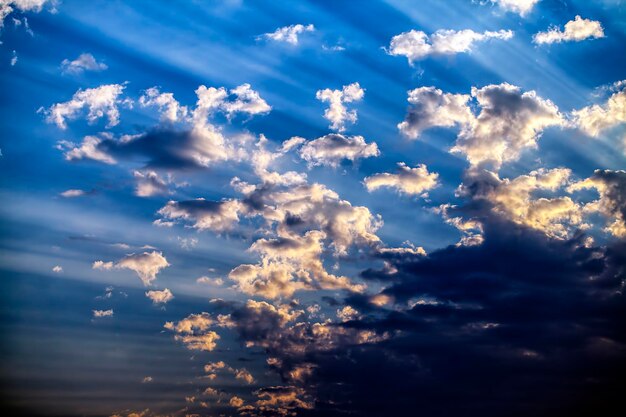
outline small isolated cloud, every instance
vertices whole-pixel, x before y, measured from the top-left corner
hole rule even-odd
[[[61,266],[57,265],[52,268],[53,273],[54,272],[57,273],[61,273],[63,272],[63,268]]]
[[[79,189],[69,189],[65,191],[60,193],[60,197],[61,196],[65,198],[70,198],[79,197],[84,195],[87,193],[83,190]]]
[[[136,272],[139,277],[146,286],[150,285],[156,279],[156,275],[163,269],[170,265],[162,254],[163,253],[154,251],[152,252],[145,252],[138,254],[130,254],[116,262],[95,261],[92,266],[93,269],[108,270],[116,268],[117,269],[128,269]]]
[[[156,171],[148,170],[146,171],[134,171],[133,174],[137,182],[135,191],[135,195],[141,197],[148,197],[171,194],[167,186],[167,182],[158,175]]]
[[[113,310],[111,309],[107,310],[93,310],[93,317],[95,318],[112,317],[114,314]]]
[[[356,110],[347,110],[344,103],[356,102],[362,100],[365,90],[356,82],[345,86],[340,90],[336,90],[326,89],[317,91],[316,98],[321,101],[329,103],[329,108],[325,110],[324,117],[331,122],[330,128],[341,132],[345,130],[346,123],[354,124],[357,120],[357,114]]]
[[[239,397],[235,396],[234,396],[229,400],[229,404],[233,407],[238,408],[243,406],[244,402],[244,400]]]
[[[153,304],[165,304],[172,300],[174,297],[171,291],[167,288],[163,290],[152,290],[145,293],[146,297],[152,300]]]
[[[604,37],[604,31],[600,22],[582,18],[578,14],[575,19],[566,23],[564,32],[557,27],[553,27],[546,31],[535,34],[532,41],[537,44],[548,44],[572,41],[579,42],[591,38],[595,39]]]
[[[142,383],[148,383],[153,382],[153,377],[149,376],[147,376],[142,379]]]
[[[523,17],[530,13],[534,6],[541,0],[491,0],[491,2],[498,5],[503,10],[511,12],[516,13]]]
[[[18,61],[18,57],[16,52],[14,49],[12,52],[12,57],[10,61],[10,65],[13,66],[15,66],[16,65]]]
[[[347,136],[332,133],[305,143],[300,150],[300,156],[307,162],[309,166],[329,166],[336,167],[344,160],[349,160],[353,162],[359,159],[365,158],[376,157],[380,155],[379,148],[375,142],[367,143],[362,136]]]
[[[442,29],[437,31],[429,36],[424,31],[411,30],[392,37],[387,53],[390,55],[407,57],[410,64],[417,60],[421,60],[433,55],[452,55],[471,51],[475,43],[493,39],[507,40],[513,38],[513,32],[509,30],[491,31],[487,31],[480,33],[467,29],[459,31]]]
[[[368,191],[373,191],[382,187],[388,187],[397,189],[401,193],[412,195],[418,195],[427,196],[428,191],[438,186],[438,174],[433,172],[429,172],[425,164],[421,164],[412,169],[403,162],[398,164],[398,172],[394,174],[388,173],[381,173],[365,178],[364,182]]]
[[[299,42],[299,34],[306,32],[312,32],[316,29],[313,24],[304,25],[300,24],[297,24],[288,26],[281,27],[270,33],[266,33],[257,37],[257,40],[265,39],[280,42],[284,42],[288,43],[292,45],[297,45]]]
[[[105,116],[108,120],[107,128],[119,124],[119,112],[118,105],[130,102],[119,98],[125,87],[123,84],[109,84],[94,88],[90,88],[83,90],[78,90],[69,101],[53,104],[49,109],[39,109],[45,114],[47,122],[56,124],[60,129],[67,129],[67,120],[72,120],[78,118],[85,108],[88,111],[86,117],[90,124]]]
[[[66,74],[74,74],[76,75],[81,74],[86,71],[93,71],[97,72],[106,70],[109,67],[105,64],[97,61],[93,55],[89,53],[81,53],[79,57],[73,60],[65,59],[62,61],[61,66],[62,72]]]

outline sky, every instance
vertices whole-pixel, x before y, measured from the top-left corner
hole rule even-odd
[[[198,0],[162,1],[0,0],[0,198],[0,404],[6,414],[32,416],[474,416],[525,416],[596,415],[621,408],[626,355],[626,3],[621,0],[342,0],[324,1]]]

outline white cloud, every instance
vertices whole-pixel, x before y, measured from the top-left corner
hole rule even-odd
[[[114,313],[112,309],[108,309],[110,310],[93,310],[93,316],[94,318],[111,317],[115,314]]]
[[[172,293],[169,289],[165,288],[164,290],[150,290],[145,293],[146,297],[152,300],[153,304],[165,304],[173,299],[174,297]]]
[[[78,197],[85,195],[87,193],[83,190],[79,189],[69,189],[60,193],[60,196],[67,198],[71,198]]]
[[[467,29],[458,31],[441,29],[437,31],[429,36],[423,31],[412,30],[400,34],[393,37],[387,50],[388,54],[396,56],[406,56],[410,64],[415,61],[424,59],[433,55],[452,55],[471,51],[475,43],[493,39],[507,40],[513,37],[513,32],[509,30],[491,31],[487,31],[480,33]]]
[[[81,53],[79,57],[74,60],[64,59],[61,64],[61,68],[63,73],[72,74],[80,74],[86,71],[93,71],[97,72],[106,70],[109,67],[105,64],[97,61],[93,55],[89,53]]]
[[[149,376],[147,376],[142,379],[142,383],[148,383],[153,382],[153,377]]]
[[[187,116],[188,110],[186,106],[181,106],[179,102],[174,98],[173,93],[161,93],[157,87],[151,87],[145,91],[143,95],[139,99],[140,106],[154,106],[158,107],[161,114],[161,120],[173,123],[182,120]]]
[[[93,269],[98,269],[109,270],[114,268],[123,269],[127,269],[135,271],[146,287],[149,285],[156,279],[156,275],[163,269],[170,265],[162,254],[163,253],[154,251],[152,252],[145,252],[138,254],[131,254],[114,263],[114,262],[95,261],[92,265]]]
[[[83,90],[79,90],[75,93],[70,101],[54,104],[50,108],[43,110],[48,123],[55,123],[60,129],[67,129],[66,121],[76,119],[84,109],[88,110],[86,118],[90,123],[94,123],[98,118],[107,117],[108,121],[107,127],[111,127],[119,124],[119,112],[118,105],[130,102],[127,100],[121,100],[119,97],[126,86],[119,84],[109,84]]]
[[[492,3],[496,3],[502,10],[513,12],[518,14],[523,17],[530,13],[533,8],[540,0],[491,0]]]
[[[239,213],[243,208],[242,204],[237,200],[209,201],[201,198],[195,200],[179,201],[170,201],[162,208],[158,212],[164,219],[175,220],[182,220],[192,222],[192,227],[202,230],[208,229],[218,232],[224,232],[230,230],[234,224],[239,223]]]
[[[320,166],[324,165],[336,167],[344,160],[349,160],[353,162],[359,159],[379,156],[380,152],[376,143],[374,142],[368,144],[362,136],[345,136],[341,134],[328,134],[312,141],[305,143],[300,150],[300,156],[311,166]]]
[[[598,137],[605,130],[626,122],[626,81],[614,83],[619,90],[610,96],[606,102],[602,105],[597,104],[585,107],[572,113],[575,126],[587,134],[593,137]]]
[[[581,18],[581,16],[577,15],[574,20],[570,21],[565,24],[565,30],[561,31],[558,27],[551,27],[548,31],[536,33],[533,37],[533,42],[539,44],[545,44],[560,43],[566,41],[574,41],[579,42],[586,39],[593,38],[602,38],[605,36],[602,26],[600,22]]]
[[[113,137],[106,132],[101,134],[102,137],[94,136],[85,136],[81,144],[77,145],[73,143],[65,141],[58,142],[58,149],[65,150],[64,155],[65,159],[69,161],[86,159],[90,159],[108,164],[115,164],[116,160],[107,152],[98,148],[103,140],[109,140]]]
[[[329,108],[325,110],[324,117],[331,122],[330,128],[341,132],[345,130],[345,124],[350,123],[354,124],[357,120],[357,114],[356,110],[348,110],[343,104],[362,100],[365,90],[356,82],[351,84],[343,86],[342,90],[333,90],[329,89],[319,90],[316,93],[316,98],[323,102],[329,102]]]
[[[147,170],[149,171],[134,171],[133,174],[137,181],[135,192],[135,195],[142,197],[147,197],[170,194],[166,181],[161,178],[155,171]]]
[[[18,61],[18,57],[16,52],[14,49],[12,52],[12,57],[10,61],[10,65],[13,66],[15,66],[16,65]]]
[[[399,191],[406,194],[427,196],[428,191],[438,186],[438,174],[429,172],[425,164],[421,164],[413,168],[408,167],[405,163],[398,163],[398,172],[394,174],[388,173],[381,173],[373,175],[364,179],[364,182],[368,191],[372,191],[382,187],[388,187],[395,188]]]
[[[0,0],[0,28],[2,28],[4,23],[4,19],[16,9],[22,12],[35,12],[37,13],[41,11],[46,3],[54,7],[56,0]]]
[[[61,273],[63,272],[63,268],[61,266],[57,265],[52,268],[53,273],[54,272],[57,273]]]
[[[406,136],[412,139],[417,139],[423,131],[435,127],[452,127],[456,125],[466,125],[471,124],[474,118],[468,103],[471,99],[471,95],[444,93],[441,90],[434,87],[420,87],[408,92],[408,101],[411,105],[405,120],[397,125],[398,129]]]
[[[263,38],[279,42],[284,42],[288,43],[292,45],[297,45],[299,41],[299,34],[306,32],[312,32],[316,29],[313,24],[304,25],[300,24],[297,24],[289,26],[281,27],[270,33],[266,33],[256,38],[259,40]]]

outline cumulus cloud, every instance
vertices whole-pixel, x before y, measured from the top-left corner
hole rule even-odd
[[[603,105],[594,104],[572,112],[573,120],[574,125],[590,136],[595,137],[599,137],[602,132],[606,130],[621,124],[626,123],[626,81],[614,83],[616,90],[607,100]]]
[[[135,194],[140,197],[149,197],[159,195],[168,195],[170,192],[167,186],[167,182],[158,175],[155,171],[148,170],[146,171],[134,171],[133,174],[137,182]]]
[[[412,169],[405,164],[401,162],[398,165],[397,173],[393,174],[389,173],[381,173],[373,175],[364,179],[365,185],[368,191],[373,191],[382,187],[388,187],[397,189],[401,193],[412,195],[418,195],[427,196],[428,191],[438,186],[438,174],[433,172],[429,172],[425,164],[421,164]]]
[[[61,273],[63,272],[63,268],[59,265],[57,265],[52,268],[53,273],[54,272],[57,273]]]
[[[4,24],[4,19],[9,15],[16,9],[22,12],[33,12],[37,13],[42,11],[43,7],[47,4],[53,8],[50,10],[54,11],[54,5],[56,4],[56,0],[0,0],[0,28],[2,28]]]
[[[572,192],[583,189],[595,189],[599,195],[599,199],[589,203],[584,206],[584,211],[588,213],[598,212],[608,219],[605,231],[619,238],[626,238],[626,171],[622,170],[596,170],[592,176],[582,181],[573,184],[569,187],[569,191]]]
[[[496,4],[503,10],[516,13],[523,17],[530,13],[534,6],[541,0],[491,0],[491,2]]]
[[[340,132],[345,131],[345,127],[346,123],[354,124],[357,120],[357,114],[356,110],[348,110],[344,104],[363,100],[365,90],[356,82],[351,84],[343,86],[342,90],[333,90],[329,89],[319,90],[316,93],[316,98],[321,101],[329,103],[329,108],[325,110],[324,117],[331,122],[330,128]]]
[[[202,313],[200,314],[193,314],[182,320],[177,323],[170,322],[166,322],[164,327],[176,333],[175,340],[180,341],[187,346],[189,350],[211,351],[215,349],[220,336],[214,331],[209,329],[213,326],[224,327],[228,327],[232,325],[229,317],[219,315],[217,319],[212,318],[208,313]]]
[[[181,106],[179,102],[174,98],[173,93],[163,93],[156,87],[151,87],[145,91],[143,95],[139,99],[140,106],[154,106],[158,108],[161,114],[161,120],[173,123],[182,120],[187,116],[188,110],[187,106]]]
[[[359,159],[379,156],[380,152],[375,142],[367,143],[362,136],[346,136],[345,135],[332,133],[305,143],[300,150],[300,156],[311,166],[320,166],[324,165],[336,167],[344,160],[349,160],[353,162]]]
[[[201,198],[195,200],[177,201],[170,201],[162,208],[158,212],[163,218],[176,221],[180,220],[190,222],[193,227],[202,230],[212,230],[216,232],[224,232],[230,230],[234,224],[239,223],[239,213],[243,208],[242,204],[237,200],[209,201]]]
[[[442,29],[435,32],[429,36],[424,31],[411,30],[395,36],[391,39],[387,54],[397,56],[405,56],[411,65],[414,61],[422,60],[430,56],[447,55],[470,52],[475,43],[493,39],[507,40],[513,38],[513,32],[509,30],[491,31],[487,31],[480,33],[467,29],[459,31]]]
[[[81,53],[79,57],[73,60],[65,59],[62,61],[61,66],[62,72],[68,74],[81,74],[86,71],[93,71],[97,72],[106,70],[109,67],[105,64],[97,61],[93,55],[89,53]]]
[[[398,124],[398,129],[406,136],[412,139],[417,139],[423,131],[435,127],[452,127],[456,125],[468,125],[473,122],[474,116],[469,106],[471,95],[446,93],[441,90],[434,87],[420,87],[408,92],[408,101],[411,105],[404,121]]]
[[[107,310],[93,310],[93,317],[95,318],[112,317],[114,314],[113,310],[111,309]]]
[[[93,269],[109,270],[114,268],[119,269],[128,269],[133,271],[137,274],[144,284],[145,286],[149,286],[155,280],[158,273],[163,269],[170,265],[162,254],[161,252],[154,251],[128,255],[116,262],[95,261],[92,265]]]
[[[581,18],[581,16],[577,15],[574,20],[570,21],[565,24],[565,30],[563,31],[556,27],[551,27],[548,31],[536,33],[533,37],[533,42],[539,44],[546,44],[559,43],[569,41],[579,42],[586,39],[593,38],[604,38],[604,31],[600,22]]]
[[[59,195],[65,198],[70,198],[79,197],[84,195],[87,193],[83,190],[79,189],[68,189],[68,190],[61,192]]]
[[[165,304],[172,300],[174,297],[172,293],[169,289],[165,288],[164,290],[152,290],[145,293],[146,297],[152,300],[153,304]]]
[[[304,25],[300,24],[288,25],[290,26],[281,27],[270,33],[266,33],[257,37],[257,40],[264,39],[280,42],[284,42],[288,43],[292,45],[297,45],[299,42],[299,35],[305,32],[312,32],[316,29],[313,24]]]

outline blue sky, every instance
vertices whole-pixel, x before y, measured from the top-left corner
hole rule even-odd
[[[623,301],[626,185],[626,8],[622,0],[452,1],[179,1],[5,1],[0,1],[1,133],[1,231],[3,403],[26,415],[128,415],[145,410],[143,415],[276,415],[292,411],[302,415],[381,415],[383,409],[410,416],[418,406],[453,416],[460,409],[436,405],[425,386],[452,388],[440,391],[462,409],[502,416],[502,398],[513,398],[511,408],[545,414],[553,403],[558,412],[610,402],[616,376],[609,371],[624,360]],[[498,380],[512,382],[489,399],[472,397],[469,377],[442,364],[460,353],[440,346],[464,345],[470,371],[498,362],[503,372],[489,371],[478,385],[491,390]],[[380,377],[395,394],[365,386],[373,363],[385,363],[390,370]],[[520,306],[552,300],[542,325]],[[600,388],[577,401],[583,379],[597,379]],[[575,366],[581,355],[595,359],[600,356],[597,373]],[[212,380],[203,366],[221,361],[226,364]],[[576,314],[557,314],[576,302],[589,306]],[[513,369],[532,369],[523,381],[512,380]],[[467,331],[478,327],[499,333],[469,337]],[[202,107],[200,85],[217,104]],[[196,316],[212,324],[183,329]],[[551,383],[564,389],[539,395],[539,388]],[[532,328],[554,333],[552,338],[532,337]],[[235,375],[244,368],[254,376],[251,384]],[[100,107],[107,85],[118,90]],[[518,363],[517,355],[537,358],[538,364]],[[503,299],[519,309],[501,310]],[[347,387],[341,395],[332,392],[335,386]],[[541,44],[542,31],[554,38]],[[525,395],[511,396],[514,385]]]

